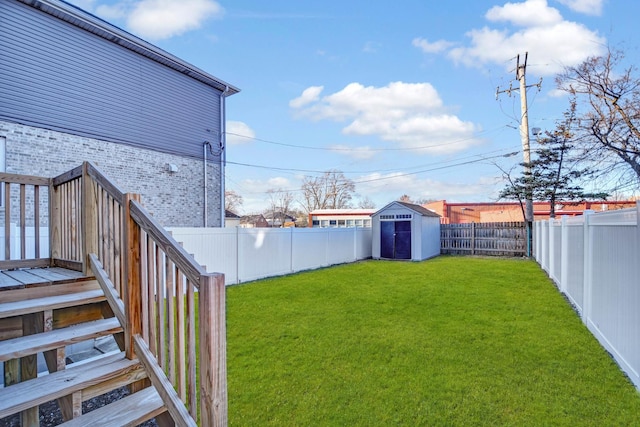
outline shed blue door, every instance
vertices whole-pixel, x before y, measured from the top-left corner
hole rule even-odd
[[[411,259],[411,221],[396,221],[395,224],[395,259]]]
[[[411,259],[411,221],[380,221],[381,238],[381,252],[380,254],[381,258],[390,259]]]

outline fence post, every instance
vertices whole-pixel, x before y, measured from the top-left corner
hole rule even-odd
[[[552,218],[548,218],[549,236],[549,250],[548,273],[554,282],[558,281],[554,278],[555,264],[556,264],[555,259],[556,250],[555,243],[555,235],[556,231],[554,222],[556,221]],[[560,286],[557,282],[555,286]]]
[[[124,260],[125,268],[122,283],[124,287],[124,300],[126,320],[126,325],[124,325],[125,341],[125,349],[127,358],[134,359],[134,348],[133,337],[136,333],[142,335],[142,293],[140,239],[140,228],[130,215],[130,205],[132,201],[140,201],[140,194],[126,193],[124,199],[123,213],[124,219],[124,241],[126,253]]]
[[[97,199],[96,188],[88,172],[89,162],[83,162],[81,187],[82,195],[82,208],[81,227],[83,231],[82,238],[82,249],[83,273],[88,276],[93,274],[91,270],[91,264],[88,258],[89,254],[93,253],[98,254],[98,228]]]
[[[225,280],[223,274],[209,274],[200,276],[200,281],[198,302],[199,306],[199,315],[200,391],[201,426],[227,426],[227,413],[228,407],[227,398],[226,335],[225,310]]]
[[[560,270],[561,268],[560,277],[560,289],[563,293],[567,293],[568,272],[569,262],[569,249],[570,245],[569,240],[569,228],[567,224],[567,217],[562,215],[561,220],[561,241],[560,252]]]
[[[471,225],[471,244],[470,242],[471,248],[471,255],[474,255],[475,253],[475,222],[472,222]]]
[[[584,268],[583,285],[583,300],[582,321],[586,326],[591,313],[592,286],[593,276],[591,259],[593,255],[590,219],[593,212],[592,210],[585,210],[583,215],[584,217],[583,229],[584,237],[584,255],[583,264]]]

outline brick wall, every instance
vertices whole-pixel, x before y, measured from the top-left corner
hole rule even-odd
[[[47,177],[52,177],[78,166],[85,160],[91,162],[124,192],[140,193],[143,204],[163,226],[186,227],[199,227],[204,225],[204,181],[203,160],[167,154],[110,142],[6,122],[0,120],[0,137],[6,138],[6,172]],[[208,163],[208,206],[207,225],[218,227],[221,223],[220,165]],[[174,173],[167,171],[167,164],[177,165],[178,171]]]

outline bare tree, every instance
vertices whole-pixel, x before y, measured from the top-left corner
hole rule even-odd
[[[371,199],[367,196],[361,197],[358,203],[358,208],[363,209],[374,209],[377,207],[376,206],[372,199]]]
[[[310,212],[316,209],[337,209],[348,208],[355,191],[355,185],[353,181],[345,177],[342,172],[335,170],[330,170],[317,177],[304,177],[302,185],[303,200],[301,204],[306,211]]]
[[[227,210],[237,214],[239,209],[243,203],[243,197],[234,191],[232,190],[226,190],[225,193],[225,210]]]
[[[271,189],[267,191],[270,199],[270,211],[267,216],[272,219],[272,227],[276,224],[280,226],[284,225],[287,216],[292,214],[292,206],[294,199],[293,194],[289,191],[285,190],[278,188],[280,189]]]
[[[629,172],[629,167],[636,180],[640,179],[640,79],[637,75],[639,70],[633,65],[624,66],[624,52],[609,48],[607,53],[602,56],[589,58],[578,66],[566,68],[556,79],[557,86],[571,95],[573,102],[577,102],[583,110],[579,118],[579,139],[584,149],[586,158],[596,167],[605,172]]]

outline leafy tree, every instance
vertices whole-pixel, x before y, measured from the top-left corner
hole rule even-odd
[[[616,172],[626,174],[630,172],[637,182],[640,178],[640,79],[637,68],[633,65],[624,65],[624,53],[620,50],[609,48],[605,55],[589,58],[576,67],[568,67],[556,79],[557,86],[571,95],[573,103],[578,103],[582,110],[576,130],[587,160],[606,173]]]
[[[339,209],[348,208],[355,192],[355,185],[353,181],[345,177],[342,172],[335,170],[330,170],[317,177],[310,177],[308,176],[303,179],[302,188],[303,200],[301,204],[306,211],[310,212],[316,209]]]
[[[536,156],[528,165],[523,163],[522,166],[529,166],[529,170],[524,172],[521,176],[514,179],[508,174],[507,179],[509,184],[500,192],[500,198],[517,200],[522,204],[530,196],[532,200],[550,202],[550,217],[555,218],[555,206],[558,201],[574,201],[597,198],[602,199],[607,197],[607,193],[586,193],[576,182],[591,175],[588,169],[579,169],[573,156],[574,146],[572,128],[576,122],[575,113],[576,109],[574,102],[565,116],[564,121],[558,124],[556,129],[551,132],[545,132],[545,136],[539,139],[540,148],[535,151]]]

